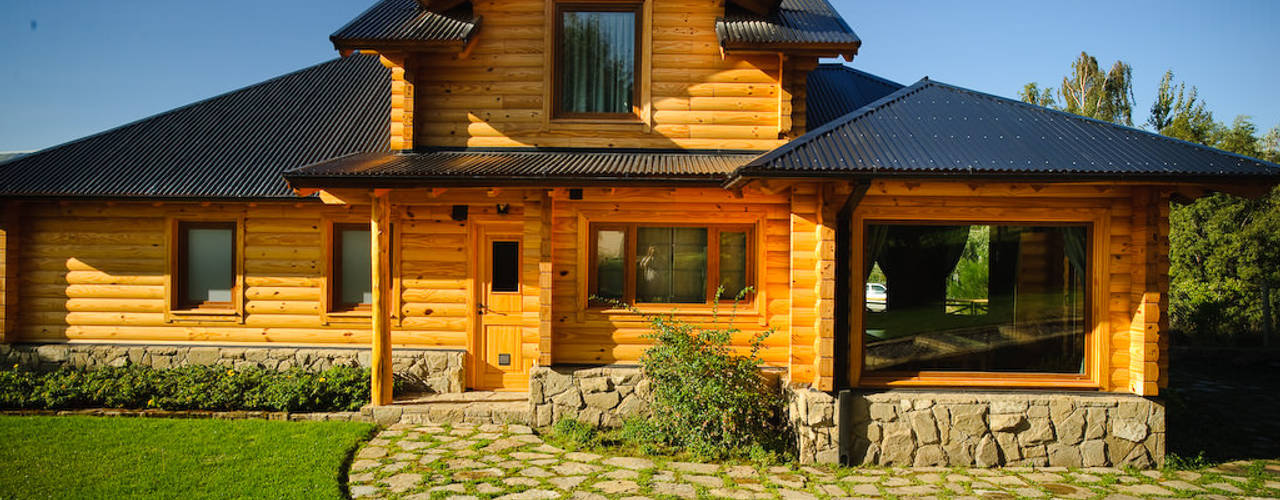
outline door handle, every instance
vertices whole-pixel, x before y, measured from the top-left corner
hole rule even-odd
[[[477,304],[477,314],[481,315],[485,314],[485,312],[487,308],[487,306],[483,304]]]

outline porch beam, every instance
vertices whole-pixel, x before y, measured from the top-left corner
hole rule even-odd
[[[375,406],[392,404],[392,371],[390,325],[390,251],[391,243],[390,234],[391,213],[388,192],[374,192],[372,197],[371,222],[371,282],[372,302],[371,403]]]

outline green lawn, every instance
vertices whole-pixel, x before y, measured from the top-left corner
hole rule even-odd
[[[3,466],[0,498],[110,498],[133,497],[176,498],[344,498],[344,464],[353,450],[372,432],[372,424],[333,422],[301,422],[72,417],[0,417],[0,462]]]

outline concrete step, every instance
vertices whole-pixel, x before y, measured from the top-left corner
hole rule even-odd
[[[392,405],[378,407],[368,406],[362,409],[362,413],[373,418],[378,423],[388,425],[398,422],[412,424],[435,424],[467,422],[477,424],[527,424],[531,421],[528,393],[480,391],[471,391],[462,393],[429,394],[400,396]]]

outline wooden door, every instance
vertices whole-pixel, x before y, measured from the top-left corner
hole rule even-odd
[[[523,390],[527,388],[529,363],[522,352],[523,328],[523,284],[520,279],[522,244],[519,226],[512,227],[494,224],[479,226],[476,240],[478,245],[475,270],[477,274],[476,325],[472,347],[473,361],[472,382],[473,388],[485,390]]]

